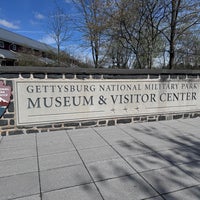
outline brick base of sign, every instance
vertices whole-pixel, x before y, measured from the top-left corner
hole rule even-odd
[[[168,120],[184,119],[189,118],[195,118],[200,117],[200,112],[196,112],[198,113],[185,113],[161,115],[145,116],[136,116],[129,118],[112,119],[100,120],[85,121],[79,122],[71,122],[67,123],[65,122],[48,125],[41,125],[43,126],[38,125],[27,127],[23,127],[17,126],[19,127],[13,126],[8,126],[10,120],[0,120],[1,131],[1,135],[3,136],[10,135],[27,134],[36,133],[48,132],[62,130],[68,130],[84,128],[95,127],[112,126],[120,124],[136,123],[149,122],[161,121]]]
[[[11,86],[12,91],[11,100],[9,105],[4,114],[0,119],[0,135],[4,136],[9,135],[27,134],[36,133],[40,133],[50,131],[67,130],[92,127],[113,126],[119,124],[137,123],[146,122],[151,122],[167,120],[173,120],[189,118],[193,118],[200,117],[200,111],[167,113],[148,115],[141,115],[125,117],[115,118],[105,118],[90,120],[86,120],[88,119],[78,121],[76,120],[52,123],[32,125],[26,125],[21,126],[17,125],[17,117],[16,104],[14,92],[14,84],[16,80],[34,81],[41,80],[65,80],[90,79],[88,80],[96,79],[106,79],[104,80],[117,79],[158,79],[164,80],[171,79],[178,80],[183,79],[192,79],[199,80],[200,71],[182,71],[154,70],[123,70],[95,69],[80,69],[58,68],[27,67],[5,67],[0,69],[0,81],[3,81],[5,85]]]

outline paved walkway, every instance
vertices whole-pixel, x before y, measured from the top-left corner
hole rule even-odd
[[[154,200],[200,200],[200,118],[192,119],[123,125],[111,127],[104,127],[67,131],[2,137],[0,140],[0,200],[79,200]]]

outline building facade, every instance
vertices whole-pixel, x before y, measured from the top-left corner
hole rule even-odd
[[[12,66],[19,65],[20,61],[24,60],[24,63],[27,59],[30,63],[31,60],[36,61],[39,63],[48,64],[50,64],[54,62],[52,58],[55,57],[56,51],[54,48],[44,43],[42,43],[24,36],[17,34],[7,30],[0,28],[0,66]]]

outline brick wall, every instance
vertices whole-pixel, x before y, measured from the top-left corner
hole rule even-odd
[[[15,67],[4,67],[0,68],[0,81],[2,81],[7,85],[11,86],[12,90],[11,102],[6,110],[5,114],[1,117],[0,122],[0,134],[3,136],[7,135],[24,134],[43,132],[50,131],[61,130],[90,127],[101,126],[112,126],[118,124],[141,122],[154,121],[169,120],[183,118],[191,118],[200,116],[200,112],[175,113],[171,113],[159,115],[141,116],[134,116],[126,118],[122,118],[91,120],[89,121],[85,120],[83,121],[65,122],[50,124],[41,125],[21,126],[17,126],[16,124],[15,101],[13,93],[14,81],[17,80],[44,80],[59,79],[63,80],[74,79],[161,79],[165,80],[170,79],[199,79],[200,74],[199,70],[192,71],[162,70],[128,70],[106,69],[74,69],[59,67],[19,67],[13,66]]]

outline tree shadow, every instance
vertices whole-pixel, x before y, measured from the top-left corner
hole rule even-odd
[[[133,160],[133,164],[126,159],[127,157],[122,155],[129,166],[131,166],[136,172],[136,174],[129,174],[129,172],[117,165],[113,162],[110,167],[117,173],[124,170],[124,176],[116,177],[112,178],[115,179],[121,178],[124,182],[126,181],[134,183],[136,180],[134,175],[138,175],[145,182],[140,182],[140,186],[144,189],[148,190],[150,185],[157,193],[159,195],[164,199],[168,199],[175,194],[180,191],[184,192],[187,191],[190,193],[190,190],[186,190],[189,188],[193,188],[193,193],[193,197],[197,199],[199,198],[199,193],[197,188],[196,190],[196,186],[200,184],[200,175],[196,175],[199,173],[200,163],[200,139],[195,135],[188,133],[188,131],[180,130],[174,126],[164,125],[164,135],[161,130],[155,126],[150,125],[145,127],[143,125],[139,128],[132,127],[133,130],[145,135],[151,136],[152,138],[159,139],[174,145],[174,148],[170,148],[165,150],[161,150],[148,145],[148,141],[144,142],[134,137],[134,134],[130,134],[125,131],[127,135],[133,137],[133,141],[128,142],[120,139],[117,143],[121,148],[126,149],[130,151],[136,151],[135,144],[139,147],[148,149],[150,153],[141,153],[140,155],[136,155],[132,156],[134,158],[139,157],[141,158]],[[93,169],[99,179],[99,180],[109,187],[109,179],[104,178],[103,170],[99,171],[98,167]],[[161,154],[165,151],[171,151],[174,155],[174,159],[173,156]],[[148,168],[143,171],[138,171],[135,166],[142,168]],[[160,167],[150,168],[149,170],[148,166],[153,166],[160,165]],[[118,151],[113,144],[110,144],[114,150],[118,152]],[[181,161],[176,161],[177,157],[181,157]],[[168,163],[166,165],[162,165],[162,162]],[[177,197],[176,200],[183,200]],[[189,164],[188,168],[184,167]],[[159,159],[152,159],[154,157]],[[121,177],[127,177],[124,179]]]
[[[145,142],[148,148],[155,152],[169,163],[169,164],[187,175],[189,175],[188,178],[192,177],[192,178],[196,180],[198,182],[195,184],[200,184],[200,138],[195,135],[187,130],[186,132],[184,129],[184,124],[183,122],[181,130],[175,127],[168,125],[165,124],[166,127],[165,132],[173,133],[173,136],[170,134],[169,135],[165,134],[165,135],[161,133],[163,131],[158,128],[154,127],[150,125],[147,127],[142,127],[136,130],[145,135],[150,135],[151,137],[158,138],[162,140],[167,141],[177,147],[169,150],[174,153],[173,157],[170,155],[163,155],[162,152],[152,147],[148,146],[148,142],[149,141]],[[184,186],[184,180],[182,183],[177,180],[182,177],[177,177],[178,175],[173,172],[169,173],[169,175],[171,175],[164,180],[169,179],[172,183],[182,185],[183,187],[187,187],[188,186]],[[194,197],[194,195],[197,200],[200,196],[198,189],[193,193],[193,197]],[[155,183],[159,181],[159,178],[155,176],[154,179]],[[160,190],[162,191],[161,185],[158,184]],[[150,162],[146,160],[146,164],[150,164]],[[188,164],[189,168],[185,168]],[[175,159],[177,159],[182,159],[179,161]],[[134,127],[133,130],[135,131]],[[192,126],[191,129],[193,128]],[[191,185],[194,186],[196,185]]]
[[[104,200],[117,199],[132,199],[137,200],[153,199],[159,197],[166,200],[170,199],[179,200],[183,199],[183,195],[175,195],[179,193],[191,195],[193,199],[199,199],[200,176],[199,172],[200,166],[200,138],[196,135],[189,132],[183,128],[174,127],[169,124],[164,124],[161,128],[151,124],[145,124],[144,126],[136,127],[130,127],[129,132],[124,129],[119,127],[122,131],[134,139],[129,141],[123,139],[115,141],[115,143],[109,143],[103,133],[101,136],[119,156],[119,158],[129,167],[125,167],[116,162],[118,158],[107,160],[100,160],[94,163],[93,167],[88,167],[88,162],[86,165],[92,179],[92,183],[94,183],[98,192],[100,193]],[[159,149],[152,142],[153,140],[158,141],[165,142],[173,145],[166,149]],[[85,184],[81,187],[88,193],[92,193],[94,188],[89,184]],[[138,194],[143,192],[143,196],[133,196],[135,189]],[[147,138],[152,139],[150,146],[149,141],[144,139]],[[134,153],[126,156],[126,151]],[[108,162],[107,165],[101,165],[101,162]],[[134,134],[138,134],[136,138]],[[120,148],[116,148],[117,144]],[[132,171],[128,170],[130,167]],[[108,197],[109,194],[113,196]],[[109,134],[109,130],[106,130]]]

